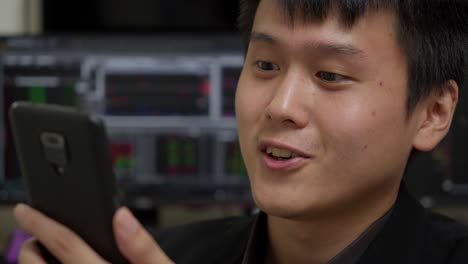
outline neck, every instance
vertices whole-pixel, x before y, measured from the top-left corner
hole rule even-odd
[[[326,216],[316,217],[309,217],[306,219],[290,219],[268,215],[268,242],[265,263],[279,264],[292,263],[326,263],[349,245],[372,224],[386,213],[393,205],[397,197],[398,187],[390,195],[382,198],[382,194],[374,196],[381,197],[380,201],[375,200],[368,197],[367,202],[358,201],[356,206],[348,206],[348,209],[334,210],[340,212],[333,215],[327,214]],[[368,200],[372,200],[371,204]]]

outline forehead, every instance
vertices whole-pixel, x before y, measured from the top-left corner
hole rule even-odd
[[[397,19],[396,9],[392,1],[355,0],[336,0],[332,1],[326,0],[262,0],[258,0],[257,12],[255,18],[259,16],[259,10],[267,10],[267,13],[274,14],[276,18],[281,18],[282,22],[292,27],[298,24],[322,23],[331,20],[336,21],[343,29],[347,29],[351,28],[361,20],[370,14],[385,14],[390,18],[392,25],[396,25]]]
[[[303,14],[293,18],[286,14],[285,8],[281,5],[279,0],[262,0],[258,6],[252,29],[252,37],[257,33],[265,33],[273,38],[279,44],[283,44],[292,48],[296,45],[304,44],[310,47],[310,42],[318,43],[322,42],[332,44],[334,43],[341,46],[354,47],[359,50],[367,50],[366,54],[373,51],[377,53],[390,50],[402,57],[402,53],[399,44],[396,24],[396,20],[394,12],[388,9],[369,9],[364,13],[351,25],[345,24],[342,18],[342,14],[332,7],[324,18],[304,19]]]
[[[294,23],[297,20],[302,20],[304,23],[316,21],[322,21],[330,15],[338,18],[343,26],[350,27],[363,16],[366,12],[370,12],[380,10],[388,10],[394,12],[398,9],[398,5],[396,4],[396,0],[388,0],[384,1],[378,0],[309,0],[304,0],[300,1],[296,0],[276,0],[272,1],[279,7],[283,16],[288,19],[290,23]],[[257,0],[257,4],[261,1]]]

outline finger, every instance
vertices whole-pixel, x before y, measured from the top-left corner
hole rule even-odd
[[[21,248],[20,253],[18,257],[18,263],[21,264],[26,264],[30,263],[39,264],[46,264],[46,262],[42,259],[40,251],[37,244],[37,240],[35,238],[31,238],[24,242]]]
[[[173,263],[157,244],[149,234],[131,213],[128,208],[124,207],[118,209],[114,217],[113,226],[114,224],[114,230],[118,246],[123,255],[132,263],[137,263],[146,264],[155,263],[164,264]]]
[[[38,211],[24,204],[19,204],[14,209],[14,215],[19,226],[28,233],[35,237],[56,257],[63,263],[105,263],[103,259],[99,256],[78,236],[71,230],[59,223],[49,218]]]

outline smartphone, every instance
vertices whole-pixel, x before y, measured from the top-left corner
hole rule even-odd
[[[120,253],[114,239],[112,220],[115,211],[120,205],[121,198],[116,185],[105,128],[101,119],[96,116],[81,113],[71,108],[57,105],[38,104],[25,102],[14,102],[9,111],[11,125],[17,154],[23,179],[28,191],[30,204],[48,216],[65,225],[75,232],[99,254],[105,259],[113,263],[128,263]]]

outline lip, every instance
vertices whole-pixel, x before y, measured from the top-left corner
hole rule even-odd
[[[306,160],[312,158],[312,156],[298,149],[285,144],[269,140],[261,141],[259,145],[259,152],[261,153],[263,162],[266,167],[273,170],[280,170],[285,171],[294,170],[299,168],[305,165]],[[278,160],[271,157],[266,153],[266,149],[268,146],[288,150],[297,155],[298,156],[287,160]]]
[[[301,150],[285,144],[271,140],[262,140],[259,145],[259,150],[262,152],[266,152],[266,148],[270,146],[275,148],[284,149],[289,151],[298,155],[298,157],[305,158],[311,158],[313,157],[309,154]]]

